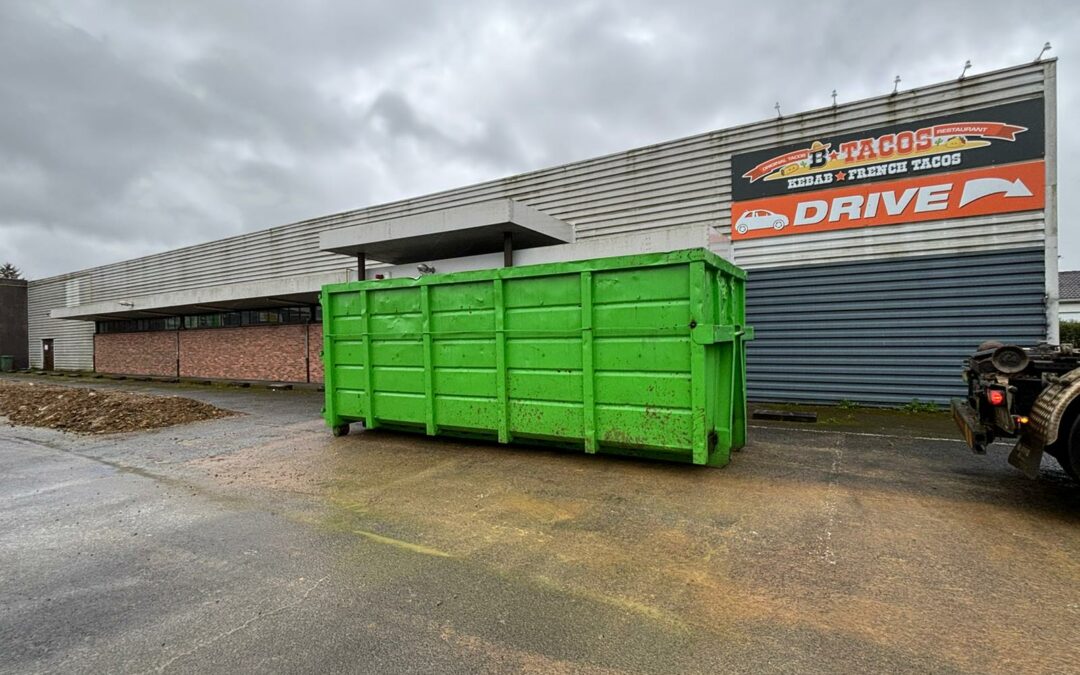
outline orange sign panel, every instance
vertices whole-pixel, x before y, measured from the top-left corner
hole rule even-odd
[[[816,192],[775,196],[735,203],[732,207],[732,236],[735,240],[914,222],[951,219],[982,215],[1043,209],[1045,202],[1045,168],[1043,160],[875,183],[866,183]],[[843,170],[832,176],[838,185],[846,179]]]

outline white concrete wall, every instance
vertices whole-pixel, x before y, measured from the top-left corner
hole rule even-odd
[[[1061,321],[1080,321],[1080,300],[1061,300],[1059,306],[1059,316]]]

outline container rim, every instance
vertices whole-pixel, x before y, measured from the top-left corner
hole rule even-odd
[[[746,271],[705,248],[690,248],[658,253],[649,253],[509,267],[430,274],[415,278],[409,277],[377,280],[353,281],[325,285],[322,290],[329,293],[367,289],[403,288],[434,285],[569,274],[592,271],[662,266],[683,263],[701,261],[738,279],[745,280],[747,276]]]

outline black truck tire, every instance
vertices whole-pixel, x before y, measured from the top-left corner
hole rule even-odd
[[[1066,435],[1059,435],[1057,441],[1047,448],[1047,452],[1053,456],[1065,471],[1075,480],[1080,481],[1078,473],[1080,469],[1080,414],[1074,414],[1067,420],[1069,431]]]

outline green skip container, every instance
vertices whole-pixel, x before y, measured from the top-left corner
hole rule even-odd
[[[745,343],[753,334],[745,324],[745,272],[703,248],[669,252],[330,285],[322,288],[324,338],[325,420],[336,436],[347,434],[350,422],[362,422],[367,429],[383,428],[529,444],[544,443],[599,453],[639,456],[718,466],[727,464],[732,450],[744,446],[746,432]]]

